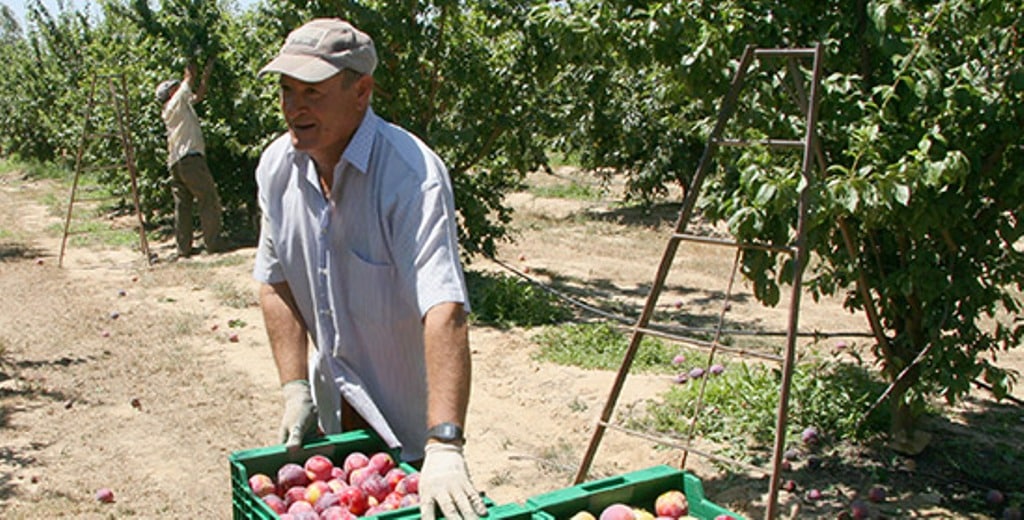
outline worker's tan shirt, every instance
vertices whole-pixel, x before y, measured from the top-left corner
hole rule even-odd
[[[182,158],[190,154],[205,154],[205,144],[198,118],[192,106],[194,96],[187,81],[183,81],[174,95],[165,105],[162,111],[161,116],[167,126],[168,153],[167,160],[168,167],[172,166]]]

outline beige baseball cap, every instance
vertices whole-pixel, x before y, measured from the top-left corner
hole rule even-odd
[[[344,69],[351,69],[363,74],[372,74],[377,64],[377,56],[372,39],[349,23],[337,18],[320,18],[312,20],[289,34],[277,57],[260,70],[259,74],[272,73],[280,73],[308,83],[316,83],[327,79]]]

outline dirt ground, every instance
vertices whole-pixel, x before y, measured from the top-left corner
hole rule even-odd
[[[275,444],[281,403],[275,372],[250,276],[253,248],[244,247],[228,253],[148,266],[133,247],[68,245],[63,267],[58,267],[66,192],[50,181],[27,181],[17,172],[0,173],[0,518],[230,518],[232,509],[227,458],[233,451]],[[474,483],[497,503],[515,502],[570,485],[613,384],[614,372],[581,370],[532,360],[534,330],[474,326],[471,331],[474,377],[468,424],[467,455]],[[646,216],[614,204],[614,197],[585,202],[541,197],[525,191],[513,196],[517,242],[501,246],[498,257],[505,265],[476,259],[468,269],[505,271],[507,265],[539,281],[640,309],[675,217],[676,205]],[[716,316],[716,302],[727,285],[732,255],[709,246],[689,246],[680,250],[662,302],[680,302],[687,312]],[[753,519],[764,516],[767,480],[749,474],[729,475],[702,457],[690,455],[685,468],[703,479],[709,499]],[[609,429],[599,447],[591,475],[613,475],[661,464],[678,466],[683,452]],[[876,510],[876,517],[967,517],[947,507],[942,488],[917,490],[891,479],[890,494],[902,504]],[[805,297],[800,316],[801,330],[850,333],[849,342],[864,344],[867,327],[862,316],[846,314],[834,300],[816,303]],[[830,488],[830,499],[811,504],[798,493],[780,493],[780,509],[785,517],[834,518],[852,494],[865,491],[852,484]],[[673,383],[670,377],[630,374],[617,404],[616,419],[666,391]],[[731,314],[747,324],[784,331],[786,307],[763,309],[738,285]],[[113,489],[116,503],[98,504],[93,495],[101,487]],[[540,174],[529,180],[534,185],[568,182],[565,177]],[[1024,431],[1018,408],[1007,430],[1019,440]],[[1020,353],[999,358],[1009,368],[1024,368]],[[162,258],[173,249],[169,241],[149,245]],[[828,475],[805,474],[807,488]],[[130,226],[131,219],[110,219],[110,226]],[[975,400],[985,407],[989,397],[980,391]],[[1004,490],[1020,497],[1024,488]]]

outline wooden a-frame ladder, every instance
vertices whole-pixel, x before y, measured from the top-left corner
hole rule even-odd
[[[81,136],[75,160],[73,181],[68,203],[58,264],[62,267],[71,225],[74,205],[79,200],[78,187],[81,175],[85,169],[127,169],[130,179],[131,193],[138,222],[140,248],[148,265],[152,260],[145,232],[145,224],[139,201],[136,164],[130,126],[131,119],[124,74],[98,74],[93,77],[90,83],[89,92],[85,109]],[[116,139],[123,152],[124,164],[97,165],[87,168],[84,162],[89,143],[98,138]],[[107,100],[111,106],[115,122],[114,132],[95,132],[91,130],[93,111],[98,101],[97,80],[106,80]]]
[[[820,43],[811,48],[773,49],[746,47],[728,91],[721,104],[716,123],[711,132],[694,176],[686,192],[674,230],[669,238],[644,307],[632,331],[631,339],[592,437],[575,479],[576,484],[585,481],[605,430],[609,427],[644,438],[643,432],[635,432],[613,425],[610,420],[632,362],[644,336],[649,335],[685,343],[709,350],[709,367],[716,351],[729,352],[772,360],[783,364],[771,468],[765,469],[726,457],[700,451],[689,445],[699,413],[700,403],[698,399],[686,445],[659,441],[682,449],[684,453],[681,465],[685,466],[686,454],[690,453],[752,469],[770,476],[769,499],[766,508],[766,518],[774,518],[776,514],[782,456],[786,435],[790,388],[794,368],[802,278],[807,260],[805,245],[807,216],[813,186],[812,170],[816,159],[823,171],[824,159],[817,141],[816,131],[822,62],[822,47]],[[793,263],[793,276],[785,346],[782,356],[746,352],[719,344],[722,322],[732,284],[731,279],[713,342],[680,335],[650,326],[650,322],[679,245],[683,240],[735,248],[736,254],[732,277],[736,276],[736,265],[741,250],[751,248],[792,255]],[[686,234],[687,229],[704,180],[719,147],[741,147],[745,146],[802,149],[801,186],[799,197],[795,237],[790,245],[767,245],[737,242]],[[792,82],[790,94],[795,100],[806,122],[804,136],[801,140],[769,139],[754,141],[723,138],[723,132],[728,121],[733,115],[749,69],[755,59],[780,59],[784,60]],[[798,60],[811,60],[810,86],[806,89],[801,78]]]

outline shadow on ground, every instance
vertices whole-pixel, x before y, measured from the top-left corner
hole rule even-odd
[[[1018,514],[1024,503],[1024,447],[1018,440],[1024,436],[1024,406],[974,398],[969,412],[926,419],[924,429],[933,435],[930,445],[919,455],[909,456],[895,452],[880,438],[858,444],[840,442],[800,454],[790,471],[783,471],[781,482],[794,481],[794,492],[779,491],[779,513],[787,516],[798,506],[797,518],[838,518],[850,512],[850,505],[856,499],[865,502],[872,512],[871,518],[949,518],[950,511],[958,518],[1004,518],[1005,511]],[[752,519],[765,517],[763,499],[769,491],[769,479],[727,472],[723,477],[704,479],[705,493],[714,503],[751,504],[748,508],[734,510]],[[885,490],[885,500],[876,503],[866,500],[870,489],[877,486]],[[822,498],[812,501],[807,494],[813,489],[820,490]]]

